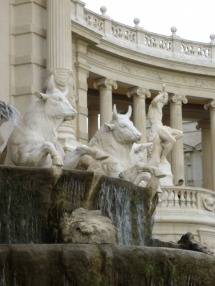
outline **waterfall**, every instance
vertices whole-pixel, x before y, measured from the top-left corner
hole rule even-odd
[[[116,227],[117,231],[118,244],[125,245],[145,245],[144,230],[144,225],[145,221],[144,212],[144,205],[143,198],[140,193],[132,188],[131,184],[126,186],[125,184],[121,185],[108,179],[101,184],[101,186],[97,204],[97,208],[101,210],[102,214],[110,218]]]

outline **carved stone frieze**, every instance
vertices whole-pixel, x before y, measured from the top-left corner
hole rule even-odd
[[[96,54],[91,52],[89,55],[94,64],[98,63],[101,69],[101,61],[105,70],[110,69],[114,72],[118,73],[122,73],[126,76],[139,78],[149,80],[153,80],[161,82],[166,82],[166,84],[172,84],[192,87],[198,88],[202,88],[215,89],[215,81],[212,79],[207,79],[200,76],[187,76],[187,74],[182,75],[182,74],[165,71],[164,70],[160,71],[155,68],[148,67],[144,66],[136,65],[132,63],[129,64],[118,58],[107,56],[103,54],[97,53]]]

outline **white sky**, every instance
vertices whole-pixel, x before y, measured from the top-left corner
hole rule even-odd
[[[170,29],[173,26],[177,27],[177,33],[181,38],[191,40],[208,43],[210,42],[210,35],[215,33],[215,0],[146,0],[81,0],[86,4],[86,8],[99,14],[101,14],[100,9],[101,6],[106,6],[107,10],[106,14],[116,21],[134,27],[133,18],[139,18],[140,22],[139,26],[143,27],[147,31],[169,36],[171,33]]]

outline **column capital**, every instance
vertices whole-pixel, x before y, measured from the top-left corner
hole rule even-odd
[[[204,105],[204,109],[207,110],[212,110],[210,109],[214,110],[215,106],[215,100],[211,100],[206,104]]]
[[[117,89],[118,87],[117,83],[114,80],[106,78],[99,78],[101,79],[97,79],[94,83],[94,88],[99,89]]]
[[[203,129],[210,129],[210,120],[204,119],[200,120],[199,120],[196,126],[197,131],[198,130]]]
[[[184,95],[177,94],[173,94],[171,95],[170,96],[170,101],[177,104],[183,104],[181,103],[187,104],[188,102],[187,97]]]
[[[149,98],[151,97],[151,94],[149,90],[145,88],[137,87],[132,87],[134,88],[130,88],[127,93],[127,95],[130,99],[133,96],[137,96],[141,98],[146,99],[146,97]]]

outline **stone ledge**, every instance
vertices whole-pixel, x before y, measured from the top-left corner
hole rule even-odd
[[[215,275],[215,257],[196,252],[183,250],[153,247],[118,246],[104,245],[90,245],[54,244],[50,245],[38,244],[27,244],[25,245],[0,245],[0,274],[6,286],[11,286],[15,285],[47,286],[51,285],[64,286],[64,285],[93,286],[105,285],[112,286],[124,285],[128,286],[151,285],[173,285],[177,286],[186,285],[200,285],[209,286],[214,285]]]

